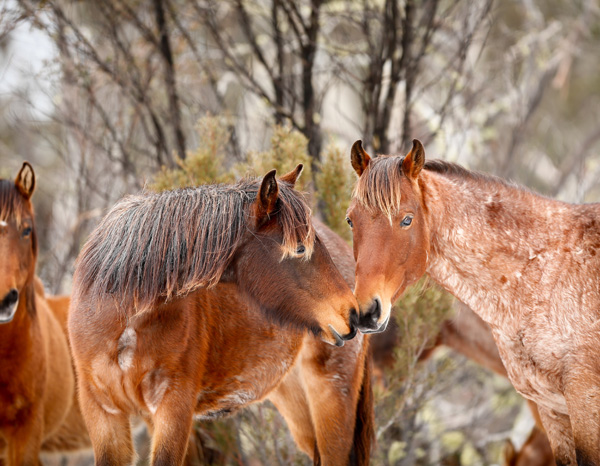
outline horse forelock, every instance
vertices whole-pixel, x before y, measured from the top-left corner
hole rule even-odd
[[[37,234],[33,210],[33,207],[30,201],[26,200],[16,187],[13,180],[0,179],[0,227],[4,227],[14,218],[17,228],[21,228],[24,219],[29,218],[31,223],[31,239],[32,251],[34,258],[37,258],[38,249]],[[32,263],[32,272],[35,267],[35,259]]]
[[[282,248],[282,259],[296,254],[299,242],[305,246],[306,250],[303,257],[306,261],[310,258],[313,252],[316,233],[312,221],[312,212],[303,195],[284,182],[279,182],[279,196],[276,213],[280,225],[281,225],[283,237]]]
[[[401,181],[406,179],[402,171],[402,165],[404,158],[397,156],[379,156],[372,159],[364,172],[359,178],[353,192],[353,197],[371,213],[379,211],[388,217],[391,222],[392,217],[399,213],[401,206],[402,197],[401,192]]]
[[[256,199],[261,180],[243,180],[234,185],[212,185],[155,193],[148,193],[127,197],[113,207],[90,236],[79,257],[76,270],[77,294],[89,293],[92,298],[110,295],[119,307],[129,312],[138,313],[148,309],[160,300],[167,300],[182,296],[200,287],[209,287],[217,284],[240,244],[249,226],[249,207]],[[275,215],[283,232],[282,257],[295,253],[299,242],[304,243],[309,254],[314,245],[314,231],[310,218],[310,209],[301,195],[284,183],[279,183],[279,198]]]
[[[0,221],[7,222],[14,218],[19,227],[26,216],[33,216],[33,212],[31,210],[31,205],[17,189],[13,180],[0,179]]]

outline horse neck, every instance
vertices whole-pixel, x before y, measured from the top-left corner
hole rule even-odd
[[[511,314],[519,311],[527,300],[543,298],[533,286],[541,280],[550,283],[558,279],[560,266],[552,262],[552,255],[559,250],[573,224],[573,217],[566,204],[541,197],[523,189],[507,185],[499,181],[452,176],[423,170],[420,183],[427,220],[430,229],[431,243],[427,273],[437,282],[473,309],[489,324],[502,325]],[[546,289],[550,292],[551,284]]]

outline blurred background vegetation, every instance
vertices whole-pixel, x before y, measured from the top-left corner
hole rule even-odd
[[[0,176],[14,176],[24,159],[32,161],[39,179],[35,200],[40,242],[39,272],[51,293],[69,292],[74,260],[89,232],[110,205],[127,193],[210,182],[227,182],[248,174],[261,175],[275,167],[282,173],[304,162],[301,188],[311,196],[314,212],[346,239],[351,239],[343,218],[355,178],[348,160],[351,142],[360,138],[369,152],[404,153],[415,136],[424,142],[428,157],[440,157],[515,180],[548,195],[569,201],[599,201],[600,168],[600,5],[597,0],[395,0],[324,1],[320,0],[44,0],[1,0],[0,11]],[[500,464],[504,439],[522,443],[534,421],[508,382],[445,349],[424,363],[418,363],[418,353],[434,339],[443,320],[451,315],[451,299],[425,282],[411,290],[396,307],[399,340],[393,365],[383,370],[376,387],[378,435],[374,464],[406,465],[451,464]],[[307,459],[298,453],[278,414],[267,403],[224,422],[198,426],[198,435],[203,438],[208,461],[236,464],[307,464]]]

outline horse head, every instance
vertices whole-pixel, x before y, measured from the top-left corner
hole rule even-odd
[[[412,149],[406,157],[388,156],[370,157],[363,148],[361,141],[354,142],[351,152],[351,163],[359,177],[353,195],[346,219],[353,231],[353,246],[356,263],[356,278],[355,293],[359,306],[359,330],[365,333],[374,333],[384,331],[390,318],[391,306],[407,287],[417,281],[425,272],[430,245],[429,240],[429,230],[425,219],[419,177],[425,158],[423,146],[418,140],[414,140]]]
[[[9,323],[14,317],[21,298],[27,285],[31,284],[34,276],[37,252],[33,208],[30,200],[35,187],[35,177],[33,169],[29,163],[25,161],[15,180],[0,180],[0,258],[0,319],[0,323]]]
[[[356,335],[358,321],[357,304],[352,292],[335,266],[327,250],[312,226],[311,213],[302,196],[293,187],[302,170],[302,164],[294,170],[277,180],[275,170],[270,171],[262,179],[254,202],[249,208],[249,223],[247,232],[231,264],[238,285],[262,310],[279,322],[312,331],[326,342],[339,346]]]

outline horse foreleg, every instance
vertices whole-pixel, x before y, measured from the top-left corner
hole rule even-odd
[[[577,464],[579,466],[600,466],[600,395],[598,387],[600,387],[600,374],[595,373],[595,369],[591,360],[588,364],[582,363],[580,367],[569,376],[565,395],[570,418]],[[593,366],[594,370],[586,369]]]
[[[88,431],[93,448],[96,466],[128,465],[134,464],[135,456],[131,434],[129,416],[115,408],[104,406],[99,403],[85,382],[80,381],[79,386],[80,406]]]
[[[555,460],[557,466],[576,466],[575,449],[569,416],[544,408],[538,405],[538,410],[543,426],[547,433]]]
[[[316,437],[318,450],[322,464],[327,466],[334,465],[345,465],[349,463],[353,440],[356,417],[357,392],[349,381],[339,374],[330,374],[324,373],[323,368],[319,366],[313,361],[309,360],[304,362],[303,374],[308,400]]]
[[[28,419],[28,423],[18,426],[13,432],[12,438],[8,441],[6,461],[6,466],[42,466],[39,458],[39,454],[41,446],[43,433],[43,417],[41,410]]]
[[[317,463],[319,462],[318,453],[316,446],[316,438],[308,401],[300,375],[298,366],[294,366],[275,390],[270,393],[268,397],[271,402],[275,405],[279,412],[285,420],[297,446]]]
[[[173,466],[182,465],[187,452],[188,440],[191,433],[195,403],[195,396],[193,391],[185,392],[179,386],[177,390],[167,390],[152,416],[153,428],[151,462],[151,466]]]

